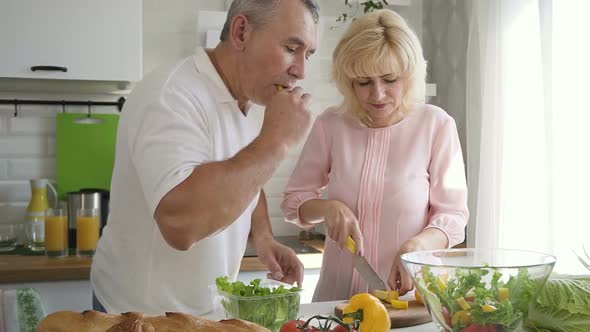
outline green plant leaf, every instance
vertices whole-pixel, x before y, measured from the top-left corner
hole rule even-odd
[[[363,13],[371,12],[374,10],[383,9],[385,5],[390,5],[386,0],[368,0],[360,3],[363,9]],[[354,20],[356,19],[356,15],[350,15],[347,13],[341,13],[336,20],[336,22],[345,22],[350,19]],[[351,8],[354,6],[350,2],[350,0],[344,0],[345,7]]]

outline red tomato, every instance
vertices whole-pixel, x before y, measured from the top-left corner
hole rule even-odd
[[[334,328],[328,329],[323,329],[309,325],[305,328],[302,328],[306,321],[300,320],[293,320],[285,323],[278,332],[358,332],[354,329],[352,327],[350,331],[345,327],[337,324]]]
[[[445,320],[446,324],[450,327],[452,327],[452,319],[450,311],[447,307],[442,307],[442,314]]]
[[[471,324],[471,325],[461,330],[460,332],[497,332],[497,329],[495,325],[485,325],[475,324]]]
[[[279,332],[299,332],[303,331],[302,327],[305,322],[306,321],[298,320],[293,320],[285,323],[281,328]]]
[[[338,325],[330,331],[335,332],[349,332],[349,331],[346,327],[339,325]],[[350,332],[354,332],[357,331],[353,328],[351,328]]]

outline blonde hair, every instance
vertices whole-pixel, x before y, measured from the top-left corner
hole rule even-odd
[[[332,77],[338,89],[344,97],[345,111],[349,111],[363,123],[370,123],[370,119],[360,104],[353,87],[354,78],[381,76],[385,74],[392,74],[407,81],[406,90],[399,110],[404,115],[411,111],[413,105],[426,102],[425,92],[426,86],[426,64],[419,39],[403,18],[392,10],[382,9],[366,14],[355,20],[344,34],[333,52]]]

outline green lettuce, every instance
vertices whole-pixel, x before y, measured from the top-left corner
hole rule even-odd
[[[442,289],[437,280],[437,276],[432,273],[429,267],[425,267],[422,273],[422,278],[417,278],[417,286],[425,298],[431,312],[445,329],[455,332],[459,332],[473,324],[496,327],[498,331],[509,332],[522,331],[522,319],[526,317],[529,302],[539,287],[539,281],[532,278],[526,268],[519,269],[518,274],[509,277],[508,282],[501,281],[502,273],[493,268],[469,269],[456,268],[454,277],[447,281],[446,285]],[[471,298],[471,307],[469,311],[472,321],[468,323],[460,321],[451,328],[445,320],[443,312],[446,309],[451,317],[463,310],[457,300],[459,298]],[[510,295],[510,301],[499,301],[499,288],[507,288]],[[492,312],[485,312],[482,307],[487,304],[495,306],[496,310]],[[484,280],[492,272],[489,286]]]
[[[558,332],[586,332],[590,331],[590,275],[560,275],[554,274],[548,280],[545,285],[539,292],[537,299],[530,306],[526,325],[534,331],[545,332],[545,331]]]
[[[216,278],[216,284],[219,292],[223,298],[221,303],[229,317],[240,318],[263,326],[273,331],[278,331],[283,324],[287,321],[296,319],[298,315],[300,306],[300,293],[301,289],[297,287],[292,287],[288,288],[281,285],[277,287],[271,286],[265,286],[261,279],[254,279],[249,284],[245,284],[241,281],[231,282],[227,276]]]

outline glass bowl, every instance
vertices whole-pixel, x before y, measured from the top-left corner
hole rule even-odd
[[[405,268],[412,277],[417,290],[422,296],[434,323],[439,331],[468,332],[500,332],[523,331],[523,323],[527,316],[529,304],[533,302],[549,276],[557,259],[550,255],[528,251],[501,249],[443,249],[445,250],[422,251],[403,254],[401,259]]]

